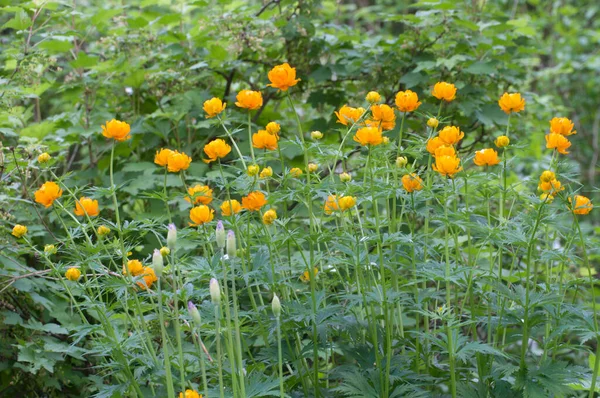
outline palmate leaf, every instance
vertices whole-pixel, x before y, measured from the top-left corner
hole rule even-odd
[[[523,391],[524,398],[545,398],[549,396],[554,396],[565,395],[574,390],[569,384],[575,384],[586,377],[586,369],[578,366],[572,366],[565,362],[556,362],[546,361],[536,368],[530,368],[525,375],[521,374],[517,377],[515,384],[515,388]]]
[[[279,379],[254,372],[250,373],[246,379],[246,398],[258,397],[262,397],[279,396]]]

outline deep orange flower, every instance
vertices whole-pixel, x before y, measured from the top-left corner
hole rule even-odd
[[[179,393],[179,398],[203,398],[202,394],[200,394],[194,390],[188,389],[184,392],[186,393]]]
[[[397,93],[395,99],[395,103],[398,108],[401,112],[412,112],[416,110],[421,104],[416,93],[410,90],[402,91]]]
[[[410,193],[420,190],[423,188],[423,182],[421,178],[416,174],[414,173],[410,173],[412,174],[407,174],[402,177],[402,184],[405,190]]]
[[[434,85],[433,91],[432,89],[432,94],[435,98],[449,102],[453,101],[456,97],[457,90],[454,84],[449,83],[445,82],[439,82]]]
[[[464,132],[460,131],[459,127],[453,126],[445,126],[439,133],[439,137],[442,142],[446,145],[454,145],[458,143],[464,136]]]
[[[260,130],[252,135],[252,141],[253,147],[260,149],[276,150],[278,146],[278,140],[276,135],[271,134],[266,130]]]
[[[153,283],[157,281],[158,279],[155,272],[153,268],[149,267],[144,267],[141,273],[141,274],[143,281],[138,281],[137,284],[140,288],[144,290],[151,287]]]
[[[207,186],[199,184],[188,188],[188,195],[184,199],[188,202],[192,203],[191,200],[193,200],[193,205],[200,204],[208,205],[213,199],[213,190]]]
[[[476,151],[474,159],[474,163],[479,166],[490,166],[497,165],[500,161],[498,154],[494,149],[488,148]]]
[[[264,194],[259,191],[254,191],[249,194],[245,197],[242,198],[242,207],[250,211],[259,211],[263,206],[267,204],[267,201]]]
[[[460,159],[454,156],[437,156],[435,164],[433,165],[433,169],[442,175],[446,177],[453,178],[456,173],[460,172],[463,169],[460,165]]]
[[[51,206],[55,200],[61,197],[63,192],[58,185],[54,182],[48,181],[41,186],[35,193],[35,201],[41,204],[47,208]]]
[[[564,188],[559,180],[555,179],[546,182],[541,180],[537,188],[541,191],[554,195],[559,192],[563,190],[564,190]]]
[[[231,216],[232,214],[236,214],[240,212],[242,209],[242,207],[238,200],[233,199],[229,201],[224,201],[220,207],[222,215],[225,216]]]
[[[353,138],[355,141],[365,146],[370,145],[375,146],[381,144],[383,141],[382,133],[381,130],[375,127],[364,127],[359,129],[358,129],[356,133]]]
[[[101,126],[102,128],[102,133],[104,137],[114,139],[118,141],[124,141],[131,138],[130,131],[130,126],[128,123],[112,119],[111,121],[107,121],[105,125]]]
[[[291,87],[295,86],[300,79],[296,79],[296,69],[291,67],[288,63],[284,63],[276,66],[268,72],[268,78],[271,83],[267,85],[276,88],[283,91],[287,91]]]
[[[505,92],[499,100],[498,103],[500,107],[504,112],[508,114],[513,113],[517,113],[524,110],[525,106],[525,100],[521,97],[520,93],[512,93],[510,94]]]
[[[564,136],[560,134],[555,133],[551,133],[545,136],[546,142],[547,143],[546,148],[551,149],[555,149],[561,154],[566,154],[570,153],[566,150],[571,146],[571,142]]]
[[[173,151],[169,149],[164,148],[156,152],[154,160],[154,163],[158,165],[163,167],[167,166],[169,157],[173,152]]]
[[[133,276],[137,276],[141,274],[143,271],[144,266],[143,265],[139,260],[129,260],[126,265],[124,263],[123,268],[123,274],[125,275],[129,274]]]
[[[569,197],[569,201],[572,206],[572,210],[574,214],[583,215],[590,213],[593,208],[593,205],[589,198],[581,195],[574,195],[575,202],[574,206],[573,203],[572,198]]]
[[[212,221],[214,217],[214,210],[205,205],[200,205],[190,209],[189,216],[192,222],[189,226],[197,226]]]
[[[169,172],[178,172],[182,170],[187,170],[192,160],[188,155],[182,152],[181,153],[177,151],[172,151],[168,158],[167,164],[167,168]]]
[[[434,157],[443,156],[450,156],[454,157],[456,156],[456,152],[454,148],[455,147],[450,146],[442,145],[435,150]]]
[[[365,113],[365,109],[361,107],[357,108],[350,107],[350,106],[345,105],[340,108],[339,112],[335,112],[336,116],[337,116],[338,120],[337,122],[342,124],[346,126],[349,124],[351,125],[356,123],[361,117]]]
[[[209,163],[215,161],[219,158],[223,158],[229,154],[231,150],[231,146],[226,143],[223,139],[215,139],[209,143],[204,146],[204,151],[208,158],[203,160],[205,163]]]
[[[568,136],[573,135],[577,133],[577,131],[573,130],[575,124],[571,120],[565,117],[559,117],[561,118],[554,117],[550,122],[550,132],[553,133],[560,134],[564,136]]]
[[[437,136],[428,140],[426,146],[426,150],[431,154],[435,156],[435,153],[438,148],[445,145],[443,141],[438,137]]]
[[[205,111],[207,118],[211,118],[216,116],[225,110],[226,106],[226,103],[223,103],[221,99],[214,97],[204,102],[203,106],[203,110]]]
[[[376,127],[386,131],[394,128],[395,126],[396,115],[393,109],[389,106],[385,104],[379,105],[373,105],[371,108],[372,117],[366,122],[367,126]]]
[[[259,91],[245,90],[241,90],[236,97],[237,102],[235,103],[237,107],[253,110],[259,109],[263,104],[263,100],[262,95]]]
[[[98,216],[99,210],[98,201],[87,197],[81,197],[77,203],[76,201],[76,206],[74,211],[75,215],[80,216],[85,216],[86,214],[90,217]]]

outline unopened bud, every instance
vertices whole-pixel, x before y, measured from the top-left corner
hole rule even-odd
[[[344,172],[345,173],[341,173],[339,177],[342,182],[350,182],[352,180],[352,176],[348,173]]]
[[[201,326],[201,317],[199,312],[196,306],[190,301],[188,303],[188,311],[192,319],[198,328]]]
[[[218,281],[214,278],[213,277],[210,281],[209,288],[210,293],[213,304],[217,305],[221,303],[221,298],[220,287]]]
[[[229,258],[234,258],[236,255],[236,240],[235,233],[231,230],[230,230],[227,235],[226,246],[227,256],[228,254]]]
[[[172,223],[168,225],[167,243],[167,247],[171,250],[174,250],[176,245],[177,237],[177,231],[176,226]]]
[[[323,138],[323,133],[319,131],[312,131],[311,134],[311,138],[315,140],[319,140]]]
[[[439,123],[438,119],[432,117],[428,119],[427,124],[430,128],[434,128],[433,129],[438,127]]]
[[[400,168],[407,166],[408,160],[406,157],[402,156],[398,157],[397,156],[396,162],[396,166]]]
[[[276,318],[279,318],[281,313],[281,304],[279,299],[277,295],[274,295],[272,302],[272,309],[273,313]]]
[[[249,165],[247,168],[247,174],[250,176],[255,176],[258,174],[259,170],[260,169],[258,165]]]
[[[221,249],[225,248],[226,236],[223,225],[222,221],[218,221],[216,229],[215,235],[217,246]]]
[[[163,275],[162,274],[164,267],[163,255],[162,255],[160,250],[156,249],[154,249],[152,260],[153,268],[157,277],[159,278]]]
[[[45,245],[44,250],[45,254],[49,255],[56,254],[57,252],[57,250],[55,246],[51,244],[47,244],[49,245]]]
[[[171,252],[169,248],[164,246],[165,247],[161,247],[160,252],[163,257],[168,256],[170,253]]]

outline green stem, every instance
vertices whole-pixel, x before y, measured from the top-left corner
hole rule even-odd
[[[158,284],[159,301],[158,306],[159,316],[162,338],[162,343],[166,377],[167,391],[169,398],[175,398],[175,394],[174,390],[172,377],[169,351],[167,341],[167,336],[162,306],[162,297],[163,297],[161,284],[161,280],[159,277]]]

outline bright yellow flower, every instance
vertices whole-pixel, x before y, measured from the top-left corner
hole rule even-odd
[[[542,182],[549,182],[556,179],[556,177],[555,173],[549,170],[545,170],[542,174],[541,173],[540,180]]]
[[[383,142],[382,131],[376,127],[364,127],[359,129],[358,129],[356,133],[353,138],[354,140],[364,146],[371,145],[375,146],[380,144]]]
[[[265,130],[268,132],[273,135],[274,135],[278,136],[279,132],[280,132],[281,128],[279,124],[275,122],[270,122],[266,125]]]
[[[550,122],[550,132],[560,134],[566,136],[574,135],[578,131],[573,130],[574,124],[571,120],[565,117],[559,117],[561,118],[554,117]]]
[[[102,133],[104,137],[114,139],[118,141],[123,141],[127,140],[131,138],[130,131],[130,126],[128,123],[112,119],[111,121],[107,121],[105,125],[101,126],[102,128]]]
[[[214,210],[205,205],[200,205],[190,209],[189,216],[192,222],[189,226],[197,226],[212,221],[214,218]]]
[[[377,104],[381,102],[381,96],[378,92],[374,91],[369,91],[371,92],[368,92],[365,99],[368,102],[371,104]]]
[[[284,63],[276,66],[268,72],[268,78],[271,83],[267,85],[276,88],[283,91],[287,91],[291,87],[295,86],[300,79],[296,79],[296,69],[291,67],[288,63]]]
[[[355,124],[361,117],[365,113],[365,109],[360,107],[359,108],[355,108],[345,105],[340,108],[339,112],[335,112],[336,116],[337,116],[338,120],[337,122],[342,124],[346,126],[349,124]]]
[[[386,131],[394,128],[395,126],[396,115],[393,109],[389,106],[385,104],[379,105],[373,105],[371,108],[372,117],[366,122],[368,126],[375,127]]]
[[[127,265],[123,265],[123,274],[125,275],[129,274],[133,276],[137,276],[141,274],[143,271],[144,266],[143,265],[139,260],[128,260]]]
[[[318,171],[319,167],[319,165],[311,162],[311,163],[308,164],[308,170],[310,173],[314,173]]]
[[[185,395],[184,393],[179,393],[179,398],[202,398],[202,395],[195,391],[190,389],[188,389],[185,391]]]
[[[14,226],[12,230],[12,235],[16,237],[16,238],[20,238],[24,236],[27,232],[28,231],[27,227],[23,225],[18,224]]]
[[[94,217],[99,215],[99,208],[98,201],[87,197],[81,197],[77,203],[76,201],[76,206],[74,212],[75,215],[80,216],[85,216],[86,214],[90,217]]]
[[[213,190],[207,186],[199,184],[188,188],[188,196],[184,198],[187,202],[192,203],[191,201],[193,198],[193,205],[202,204],[206,205],[210,204],[213,199]]]
[[[432,117],[427,120],[427,126],[433,129],[437,128],[439,124],[439,120],[437,118],[433,117]]]
[[[571,146],[571,142],[564,136],[560,134],[555,133],[551,133],[545,136],[546,142],[547,143],[546,148],[551,149],[555,149],[561,154],[566,154],[570,153],[566,150]]]
[[[253,147],[260,149],[264,149],[273,150],[277,149],[278,145],[278,139],[276,135],[271,134],[266,130],[260,130],[252,135],[252,141]]]
[[[107,235],[110,233],[110,229],[104,225],[102,225],[98,227],[97,231],[98,235],[103,236]]]
[[[182,170],[187,170],[189,167],[192,160],[188,155],[182,152],[172,151],[168,158],[167,165],[167,170],[170,172],[178,172]]]
[[[412,193],[413,191],[417,191],[422,189],[423,187],[423,182],[421,178],[416,174],[415,173],[411,173],[403,176],[401,181],[404,188],[407,192]]]
[[[344,211],[350,209],[355,206],[356,202],[356,198],[352,196],[343,196],[338,199],[338,204],[341,211]]]
[[[260,172],[260,178],[265,178],[272,177],[273,173],[273,171],[271,167],[269,166],[265,168]]]
[[[426,145],[426,149],[430,154],[435,156],[435,153],[438,148],[445,145],[443,141],[440,138],[436,136],[428,140]]]
[[[41,154],[37,157],[38,163],[43,164],[47,162],[51,159],[51,156],[47,153],[45,152]]]
[[[397,93],[395,99],[395,103],[400,112],[412,112],[416,110],[421,104],[419,101],[417,93],[410,90],[402,91]]]
[[[252,110],[256,110],[260,108],[263,104],[263,100],[262,95],[259,91],[245,90],[241,90],[236,97],[237,102],[235,103],[238,107],[247,109]]]
[[[525,106],[525,100],[521,97],[520,93],[512,93],[510,94],[505,92],[499,100],[498,103],[500,107],[504,112],[508,114],[513,113],[517,113],[524,110]]]
[[[226,107],[226,103],[223,103],[221,99],[215,97],[204,102],[203,106],[203,110],[205,111],[207,118],[212,118],[224,111]]]
[[[263,223],[267,225],[271,225],[277,217],[276,211],[274,209],[270,209],[264,213],[262,219],[263,219]]]
[[[231,146],[226,143],[223,139],[215,139],[209,143],[204,146],[204,151],[208,158],[203,160],[205,163],[209,163],[215,161],[219,158],[223,158],[229,154],[231,150]]]
[[[476,151],[474,159],[474,163],[479,166],[492,166],[496,165],[501,162],[498,157],[498,153],[494,149],[489,148]]]
[[[68,280],[72,281],[76,281],[80,278],[81,274],[81,272],[79,268],[73,267],[66,270],[68,271],[65,272],[65,276]]]
[[[439,82],[434,85],[433,91],[432,89],[432,94],[435,98],[449,102],[453,101],[456,97],[457,90],[454,84],[449,83],[445,82]]]
[[[435,152],[434,157],[443,156],[449,156],[456,157],[456,152],[454,148],[455,147],[443,145],[439,147],[435,150]]]
[[[300,177],[303,173],[303,171],[299,168],[292,168],[289,173],[290,173],[291,176],[296,178]]]
[[[141,270],[141,275],[143,279],[143,281],[138,281],[137,284],[140,288],[144,290],[151,287],[153,283],[157,281],[158,279],[155,272],[153,268],[149,267],[144,267],[142,271]]]
[[[264,194],[259,191],[254,191],[247,195],[247,196],[242,198],[242,207],[250,211],[259,211],[263,206],[267,204],[267,201]]]
[[[160,151],[156,151],[156,153],[154,159],[154,163],[158,165],[163,167],[167,166],[169,157],[173,152],[172,150],[164,148],[163,147]]]
[[[224,201],[220,207],[221,212],[223,216],[231,216],[232,214],[236,214],[240,212],[242,209],[242,207],[238,200],[233,199],[229,201]]]
[[[54,182],[48,181],[41,186],[35,193],[35,201],[41,204],[47,208],[51,206],[55,200],[61,197],[63,192],[58,185]]]
[[[573,206],[572,200],[569,196],[569,201],[572,205],[572,209],[573,213],[581,215],[585,215],[591,212],[593,205],[589,198],[581,195],[574,195],[575,203]]]
[[[540,181],[538,188],[541,191],[554,195],[558,192],[559,192],[565,189],[564,188],[559,180],[555,179],[554,179],[547,182]]]
[[[255,165],[249,165],[247,168],[247,172],[248,176],[256,176],[259,172],[260,168],[259,166],[254,164]]]
[[[495,145],[499,148],[502,148],[507,146],[510,144],[510,140],[507,136],[503,135],[498,137],[497,137],[495,141],[494,140]]]
[[[341,210],[342,212],[351,208],[355,206],[356,202],[356,198],[351,196],[342,196],[338,198],[336,195],[329,195],[326,201],[324,206],[324,210],[326,214],[331,214],[335,211]]]
[[[454,145],[458,143],[464,136],[464,132],[460,131],[459,127],[453,126],[445,126],[439,133],[439,137],[442,142],[446,145]]]
[[[433,169],[442,175],[446,177],[453,178],[456,173],[460,172],[463,169],[460,165],[460,159],[454,156],[436,156],[436,161],[434,165],[433,164]]]
[[[310,275],[309,271],[305,271],[300,277],[301,281],[306,283],[310,281],[310,279],[311,275]],[[316,277],[319,271],[317,267],[314,267],[313,269],[313,273],[315,277]]]

